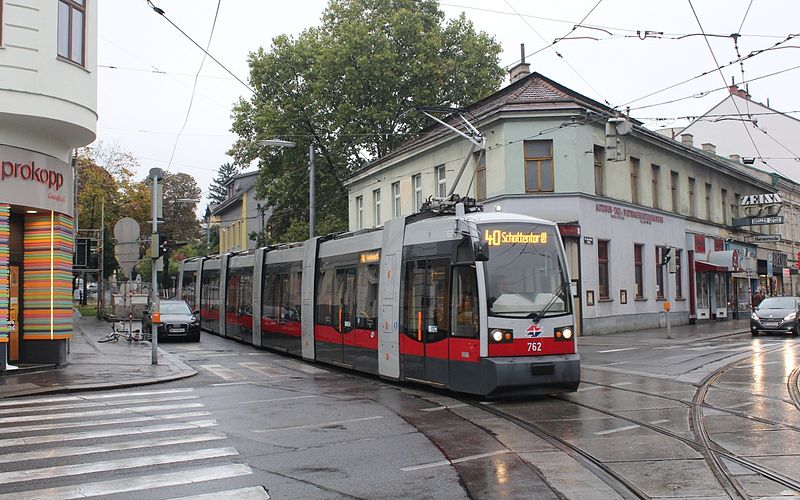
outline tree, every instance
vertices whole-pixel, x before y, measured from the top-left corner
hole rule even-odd
[[[417,105],[463,106],[497,90],[504,73],[498,64],[499,44],[485,32],[478,32],[464,16],[446,22],[436,0],[331,0],[323,15],[321,27],[304,30],[296,39],[285,36],[274,37],[270,53],[262,48],[249,55],[250,81],[257,93],[250,101],[241,100],[234,108],[232,129],[239,137],[230,152],[238,165],[246,165],[258,158],[260,171],[256,194],[259,199],[267,199],[275,211],[270,220],[273,239],[281,240],[292,234],[308,219],[308,195],[307,152],[311,144],[316,152],[318,213],[324,214],[329,229],[340,230],[347,227],[347,191],[342,181],[367,161],[383,156],[407,140],[426,124],[424,116],[412,110]],[[257,140],[272,137],[292,139],[298,146],[290,149],[260,147]]]
[[[217,171],[217,176],[213,179],[211,184],[209,187],[209,199],[212,203],[219,204],[227,198],[227,188],[226,186],[233,177],[238,174],[239,170],[235,165],[225,162],[227,163],[222,164]]]
[[[159,232],[163,239],[184,243],[194,243],[200,238],[200,224],[196,214],[197,207],[201,193],[196,181],[191,175],[184,173],[172,173],[165,171],[163,177],[163,211],[164,223],[159,225]],[[191,202],[186,200],[197,200]]]

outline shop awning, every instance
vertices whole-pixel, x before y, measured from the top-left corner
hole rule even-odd
[[[704,261],[695,261],[695,272],[732,272],[733,270],[725,266],[721,266],[710,262]]]

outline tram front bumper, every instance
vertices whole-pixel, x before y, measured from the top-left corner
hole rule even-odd
[[[504,396],[550,394],[562,392],[571,392],[577,390],[580,380],[580,356],[576,354],[565,354],[563,355],[481,358],[481,367],[482,394],[486,396]]]

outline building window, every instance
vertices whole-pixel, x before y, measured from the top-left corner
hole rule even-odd
[[[422,182],[421,174],[417,174],[412,177],[412,183],[414,191],[415,211],[419,212],[423,203],[423,199]]]
[[[657,165],[651,165],[651,171],[652,193],[652,204],[653,208],[660,208],[659,199],[659,188],[658,184],[660,173],[660,167]]]
[[[373,190],[373,211],[374,215],[373,226],[377,227],[381,225],[381,193],[380,189],[375,189],[377,190]]]
[[[604,182],[605,148],[595,145],[593,149],[594,155],[594,168],[595,190],[596,194],[600,196],[605,195]]]
[[[486,199],[486,155],[485,151],[481,151],[475,154],[476,162],[476,199],[481,201]]]
[[[675,171],[671,171],[671,191],[672,211],[675,213],[679,213],[678,191],[679,177],[679,173]]]
[[[355,200],[356,210],[356,229],[358,230],[363,228],[363,196],[357,196]]]
[[[712,187],[710,183],[705,183],[705,212],[706,220],[710,222],[711,220],[711,193]]]
[[[727,195],[727,189],[721,189],[721,199],[722,219],[722,223],[726,225],[728,218],[727,209],[728,211],[727,202],[728,204]]]
[[[639,174],[640,166],[640,160],[637,158],[631,157],[630,169],[631,195],[631,202],[635,204],[639,204],[640,202]]]
[[[393,217],[399,217],[401,214],[401,203],[400,186],[400,182],[399,181],[392,183],[391,188],[393,202]]]
[[[676,287],[675,294],[676,298],[683,298],[682,281],[682,276],[681,265],[682,261],[681,256],[682,254],[682,250],[676,248],[675,251],[676,266],[675,279]]]
[[[609,240],[598,240],[598,291],[599,299],[609,299],[609,264],[608,260],[609,250]]]
[[[690,177],[688,179],[688,187],[689,209],[689,215],[692,217],[696,217],[696,209],[695,186],[695,179]]]
[[[85,0],[60,0],[58,14],[58,55],[84,67],[85,37]]]
[[[525,186],[526,192],[554,192],[553,149],[552,140],[543,140],[541,141],[524,141],[525,169]]]
[[[643,265],[642,258],[644,245],[640,244],[634,244],[634,260],[635,292],[635,299],[644,299],[643,288]]]
[[[657,299],[665,299],[664,288],[664,270],[663,257],[667,251],[667,247],[656,247],[656,265],[655,267],[656,271]]]
[[[731,202],[731,216],[734,217],[739,217],[739,206],[740,194],[738,193],[734,193],[734,198]]]
[[[446,183],[446,174],[445,165],[442,165],[435,167],[436,191],[436,196],[440,198],[444,198],[447,196]]]

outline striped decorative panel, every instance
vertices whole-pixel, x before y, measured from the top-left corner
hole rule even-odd
[[[72,270],[74,238],[72,217],[54,213],[26,215],[24,237],[24,283],[23,339],[57,339],[70,338],[72,334]]]
[[[9,335],[9,326],[8,322],[9,314],[9,241],[10,233],[9,228],[10,206],[6,204],[0,204],[0,342],[7,342]]]

